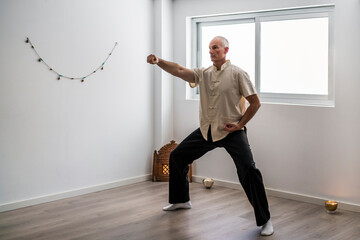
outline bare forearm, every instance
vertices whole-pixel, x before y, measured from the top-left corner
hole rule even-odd
[[[254,116],[260,107],[262,105],[259,103],[257,104],[250,104],[250,105],[246,110],[243,116],[238,124],[240,128],[243,128]]]
[[[176,63],[167,61],[159,58],[153,54],[150,54],[147,58],[147,62],[150,64],[157,64],[160,68],[169,73],[184,80],[188,82],[193,83],[195,82],[195,77],[194,72],[190,69],[185,68],[180,65]]]
[[[159,62],[156,64],[165,71],[175,76],[179,77],[179,73],[183,68],[182,66],[176,63],[167,61],[160,58],[159,57]]]
[[[224,127],[222,128],[226,131],[230,133],[241,129],[251,120],[261,106],[260,100],[257,94],[254,94],[247,97],[246,98],[250,105],[249,106],[246,110],[243,116],[237,124],[233,123],[226,123]],[[240,104],[243,106],[244,102],[243,104]]]

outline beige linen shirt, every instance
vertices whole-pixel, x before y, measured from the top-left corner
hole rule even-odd
[[[223,129],[226,123],[238,123],[242,117],[243,110],[240,105],[240,99],[243,97],[247,97],[256,93],[255,87],[253,86],[247,73],[235,65],[232,65],[230,61],[225,62],[219,71],[217,69],[214,65],[207,68],[197,68],[193,69],[195,77],[195,83],[190,83],[191,87],[199,86],[200,94],[200,110],[199,114],[200,122],[200,129],[203,136],[207,141],[207,133],[210,125],[211,127],[211,133],[213,141],[217,141],[225,138],[229,133]]]

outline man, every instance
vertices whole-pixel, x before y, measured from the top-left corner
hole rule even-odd
[[[189,209],[191,205],[189,193],[189,183],[187,177],[188,165],[209,151],[222,146],[230,155],[234,161],[240,182],[250,202],[254,209],[257,225],[262,226],[261,235],[272,235],[274,231],[270,218],[267,199],[260,171],[255,166],[247,137],[245,125],[256,113],[261,104],[255,89],[251,82],[247,73],[230,63],[226,58],[229,48],[227,39],[218,35],[210,42],[209,49],[210,57],[213,65],[207,68],[187,69],[176,63],[165,61],[152,54],[147,57],[147,63],[156,64],[165,71],[190,83],[191,87],[199,86],[200,94],[200,127],[192,133],[170,153],[169,205],[163,208],[164,211],[170,211],[182,208]],[[241,104],[244,96],[250,105],[245,111],[245,104]]]

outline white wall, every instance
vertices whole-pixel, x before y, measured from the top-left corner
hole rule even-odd
[[[319,198],[329,198],[356,205],[360,205],[360,147],[360,109],[357,105],[360,101],[360,72],[359,68],[360,58],[360,31],[359,27],[360,19],[360,1],[356,0],[341,1],[335,0],[335,59],[336,107],[332,108],[263,104],[259,112],[249,124],[249,138],[257,166],[262,172],[266,188]],[[235,12],[252,11],[334,3],[334,1],[318,0],[295,1],[267,0],[256,1],[246,0],[241,1],[233,0],[225,0],[221,2],[213,0],[174,0],[174,60],[183,65],[186,65],[186,40],[185,17],[192,16]],[[198,102],[185,100],[185,83],[181,81],[174,81],[174,137],[179,142],[198,126]],[[211,177],[225,181],[237,182],[237,175],[231,159],[224,150],[219,149],[205,155],[195,163],[194,175]]]
[[[146,63],[146,55],[153,50],[153,4],[151,0],[130,1],[120,0],[1,0],[0,5],[0,206],[6,204],[74,190],[149,174],[151,170],[152,155],[154,144],[153,68]],[[116,41],[119,43],[104,69],[88,78],[84,83],[63,79],[58,81],[56,76],[41,63],[37,62],[37,58],[29,45],[25,43],[26,37],[30,38],[40,54],[52,67],[65,75],[83,76],[98,67],[107,56]]]
[[[173,139],[173,85],[172,76],[158,67],[157,66],[153,66],[155,72],[154,77],[154,94],[155,102],[154,100],[155,114],[154,122],[155,138],[155,149],[159,149]],[[167,60],[172,61],[173,57],[173,53],[172,8],[172,0],[154,0],[154,13],[153,15],[155,20],[154,24],[155,42],[155,50],[153,53],[159,57]]]

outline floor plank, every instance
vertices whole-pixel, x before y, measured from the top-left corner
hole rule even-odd
[[[10,211],[0,213],[0,240],[42,240],[71,239],[86,240],[99,239],[103,240],[112,239],[141,240],[145,239],[162,240],[194,239],[199,240],[223,239],[228,240],[236,239],[253,240],[259,239],[296,240],[322,239],[331,240],[351,240],[360,239],[360,213],[340,210],[333,214],[328,214],[322,206],[274,197],[269,197],[269,203],[275,230],[274,236],[264,237],[259,235],[260,228],[256,227],[253,211],[243,192],[239,190],[216,186],[206,190],[200,183],[190,183],[191,199],[194,208],[187,210],[180,210],[172,212],[165,212],[160,209],[167,204],[168,183],[143,182],[94,193]]]

